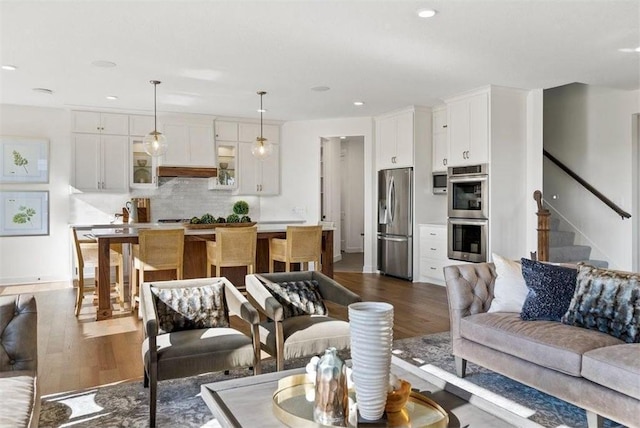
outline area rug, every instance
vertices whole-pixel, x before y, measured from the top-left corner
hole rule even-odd
[[[40,427],[148,427],[148,392],[138,380],[42,397]],[[529,419],[544,427],[586,427],[586,418],[583,410],[476,365],[468,364],[466,381],[475,385],[474,394],[495,394],[536,411]],[[200,396],[200,386],[206,383],[252,375],[249,369],[230,370],[229,374],[216,373],[160,382],[158,390],[157,427],[220,427]],[[394,341],[394,355],[421,368],[432,375],[442,376],[455,373],[448,332]],[[301,367],[307,363],[308,358],[286,361],[285,368]],[[263,372],[275,372],[274,360],[270,360],[263,363]],[[605,428],[620,428],[618,424],[606,421]],[[348,353],[342,353],[342,358],[348,358]]]

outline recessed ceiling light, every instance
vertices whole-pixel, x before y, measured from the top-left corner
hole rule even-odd
[[[102,60],[97,60],[92,62],[92,65],[103,68],[111,68],[116,67],[117,64],[115,62]]]
[[[638,48],[623,48],[617,49],[621,52],[630,53],[640,53],[640,47],[636,47]]]
[[[315,86],[317,87],[312,87],[311,90],[314,91],[318,92],[322,92],[330,90],[330,87],[326,86]]]
[[[118,96],[113,95],[109,95],[105,97],[107,98],[105,99],[110,100],[118,100]]]
[[[54,92],[50,89],[44,88],[33,88],[32,90],[35,92],[51,95]]]
[[[429,18],[434,17],[437,13],[438,12],[432,9],[419,9],[417,13],[419,17],[424,18]]]
[[[340,139],[342,140],[346,139],[346,136],[341,136]]]
[[[14,65],[10,64],[6,64],[1,66],[1,68],[4,70],[13,71],[17,70],[18,67]]]
[[[360,101],[356,101],[352,103],[356,106],[363,106],[364,104],[364,102]]]

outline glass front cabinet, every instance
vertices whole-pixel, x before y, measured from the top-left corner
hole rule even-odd
[[[144,188],[155,187],[157,182],[156,174],[157,168],[157,159],[147,154],[144,150],[142,137],[130,137],[130,151],[131,155],[130,164],[130,188]]]
[[[233,142],[217,142],[217,177],[210,179],[209,188],[212,189],[233,189],[237,188],[237,144]]]

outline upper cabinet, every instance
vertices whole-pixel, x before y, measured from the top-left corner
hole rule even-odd
[[[446,106],[441,106],[443,107],[434,108],[432,112],[432,132],[433,144],[432,171],[437,172],[447,172],[449,153],[447,114],[447,110]]]
[[[273,152],[266,160],[260,160],[254,157],[251,152],[252,143],[239,142],[238,145],[238,159],[239,163],[238,176],[238,188],[236,193],[240,195],[258,195],[262,196],[279,194],[280,190],[280,166],[279,157],[280,155],[279,144],[273,144]]]
[[[141,137],[145,136],[154,130],[155,121],[153,116],[135,115],[129,115],[129,136]]]
[[[376,119],[377,141],[376,140],[377,152],[377,169],[397,168],[413,166],[414,134],[414,110],[408,110],[383,116]]]
[[[182,115],[180,116],[165,116],[159,120],[159,130],[164,134],[167,139],[168,148],[166,154],[160,158],[161,165],[176,166],[185,166],[216,167],[216,155],[214,137],[214,122],[212,117],[202,116],[192,116]]]
[[[478,93],[457,97],[447,102],[447,125],[449,144],[449,166],[457,166],[484,163],[488,162],[489,130],[489,93],[487,89]]]
[[[129,140],[127,136],[88,134],[77,133],[73,135],[74,175],[74,187],[78,190],[88,192],[126,192],[128,188],[128,166]]]
[[[129,135],[129,116],[124,114],[119,114],[84,111],[72,111],[72,132],[79,133],[105,134],[112,135]]]

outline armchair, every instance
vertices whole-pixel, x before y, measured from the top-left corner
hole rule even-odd
[[[259,313],[226,278],[211,278],[142,283],[141,296],[141,306],[145,336],[142,348],[144,371],[144,386],[150,388],[150,426],[154,428],[156,417],[157,381],[178,378],[239,367],[253,367],[254,374],[261,374],[260,348],[258,337]],[[237,315],[251,326],[251,337],[228,325],[228,313]]]
[[[278,372],[284,368],[284,361],[293,358],[321,354],[329,347],[334,347],[338,350],[350,349],[350,334],[348,322],[332,318],[326,313],[322,315],[301,315],[291,316],[283,306],[266,287],[265,283],[277,283],[301,281],[317,281],[317,291],[322,299],[331,301],[344,306],[361,301],[360,297],[332,279],[317,271],[302,271],[253,275],[247,275],[245,283],[248,293],[268,319],[259,325],[259,336],[262,349],[275,358]]]

